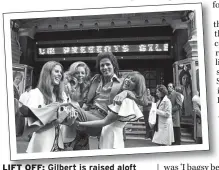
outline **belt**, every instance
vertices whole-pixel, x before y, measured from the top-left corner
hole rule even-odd
[[[101,110],[98,106],[93,105],[91,108],[91,109],[96,110],[103,116],[106,117],[107,115],[106,110],[105,112],[102,108]]]

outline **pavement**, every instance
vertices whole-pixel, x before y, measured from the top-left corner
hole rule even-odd
[[[156,146],[155,144],[151,142],[151,140],[134,139],[129,139],[125,140],[125,148],[139,147],[143,147]],[[26,137],[17,137],[17,153],[25,153],[26,150],[28,145],[28,138]],[[90,150],[93,150],[98,149],[98,142],[97,138],[93,137],[90,137],[89,144],[90,142]]]

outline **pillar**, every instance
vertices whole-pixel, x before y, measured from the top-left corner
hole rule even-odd
[[[198,57],[197,42],[197,33],[196,29],[195,14],[193,11],[191,11],[187,14],[189,19],[188,26],[188,34],[189,38],[187,42],[185,43],[184,48],[186,52],[186,57],[189,58],[194,57]]]
[[[32,65],[34,62],[34,56],[36,47],[36,43],[34,39],[35,33],[35,29],[33,28],[20,28],[19,31],[19,40],[21,48],[22,54],[20,58],[20,62],[21,64]]]
[[[11,41],[12,57],[12,63],[20,63],[20,57],[22,53],[20,43],[19,41],[18,30],[19,25],[14,21],[11,21]]]
[[[174,38],[175,42],[174,40],[173,45],[174,54],[173,54],[175,62],[176,61],[178,61],[186,58],[186,53],[184,49],[184,45],[188,40],[188,29],[178,29],[174,31]]]

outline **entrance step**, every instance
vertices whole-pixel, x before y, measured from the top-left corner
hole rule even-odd
[[[189,144],[195,144],[195,140],[193,138],[193,134],[192,136],[193,132],[193,126],[189,126],[188,124],[186,125],[185,126],[181,128],[181,143],[182,145]]]
[[[148,138],[146,139],[146,129],[144,119],[142,119],[140,120],[135,122],[131,122],[126,125],[124,130],[125,134],[125,138],[126,140],[130,139],[134,140],[152,140]],[[192,121],[193,121],[192,117],[185,117],[184,115],[181,130],[181,143],[182,145],[191,144],[195,144],[195,140],[194,140],[192,135],[193,133],[193,125]]]
[[[147,133],[145,131],[141,131],[134,130],[130,131],[126,131],[126,134],[131,135],[143,135],[141,134],[145,135]]]
[[[142,136],[143,137],[139,136],[138,137],[132,136],[126,136],[126,140],[150,140],[152,140],[148,138],[146,139],[146,138]]]
[[[125,139],[146,139],[145,134],[126,134]]]
[[[140,125],[135,125],[129,124],[124,127],[127,129],[132,129],[145,130],[146,132],[146,128],[143,124],[142,126]]]
[[[146,129],[144,119],[139,119],[139,120],[135,122],[131,122],[126,125],[125,128],[125,139],[140,140],[146,140],[145,135],[146,137]]]
[[[180,120],[182,126],[183,125],[193,125],[194,124],[193,121],[193,117],[191,116],[181,116],[181,122]]]
[[[184,144],[195,144],[195,140],[191,138],[183,137],[181,139],[181,143]]]
[[[145,123],[146,122],[142,122],[138,121],[136,122],[132,122],[127,124],[126,126],[129,125],[143,125],[144,127]]]
[[[183,137],[192,138],[192,134],[190,133],[185,132],[181,132],[181,137]]]

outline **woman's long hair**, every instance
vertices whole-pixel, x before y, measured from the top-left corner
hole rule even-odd
[[[132,76],[135,78],[136,85],[134,89],[132,90],[135,92],[136,96],[136,98],[140,100],[142,103],[142,104],[146,106],[148,104],[147,95],[145,80],[144,76],[140,73],[136,71],[132,72],[128,73],[129,74],[125,77]]]
[[[77,61],[79,62],[75,62],[72,64],[71,65],[67,73],[69,78],[70,83],[71,82],[75,76],[76,72],[77,74],[78,67],[83,67],[85,70],[85,76],[83,84],[80,85],[80,93],[83,94],[85,92],[89,85],[90,81],[90,70],[86,63],[85,63],[81,61]]]
[[[184,69],[180,72],[179,77],[180,84],[182,87],[187,89],[189,87],[191,89],[191,93],[190,96],[192,97],[193,96],[192,91],[192,81],[190,72],[188,70],[184,70]],[[184,87],[182,80],[182,79],[184,75],[187,75],[186,85]]]
[[[62,69],[63,71],[63,67],[59,62],[53,61],[49,61],[43,65],[40,75],[39,81],[37,87],[42,93],[44,97],[44,100],[45,104],[49,104],[53,102],[52,97],[52,92],[56,97],[56,101],[58,102],[62,102],[63,100],[62,96],[63,88],[62,82],[63,80],[63,73],[62,71],[62,76],[61,81],[59,85],[54,85],[53,91],[51,89],[52,80],[51,77],[51,73],[53,69],[56,65],[59,65]]]

